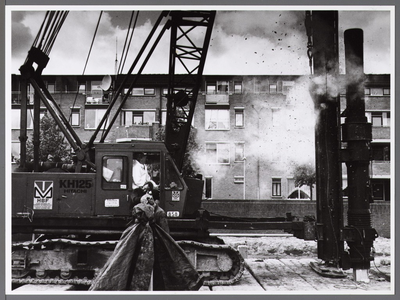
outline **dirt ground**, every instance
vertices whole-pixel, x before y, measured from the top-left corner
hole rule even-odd
[[[254,264],[258,262],[276,259],[283,261],[287,261],[287,259],[299,259],[312,258],[319,262],[317,251],[317,241],[306,241],[290,236],[260,236],[256,237],[236,236],[225,236],[219,236],[227,244],[237,249],[241,245],[247,245],[247,261]],[[371,263],[371,267],[369,271],[369,283],[355,282],[352,269],[343,271],[348,275],[345,279],[336,280],[335,287],[342,287],[345,292],[348,289],[356,289],[364,291],[371,291],[387,293],[391,288],[390,276],[392,271],[391,260],[391,252],[392,244],[390,239],[379,237],[374,241],[373,255],[374,259]],[[323,279],[328,283],[333,279]]]

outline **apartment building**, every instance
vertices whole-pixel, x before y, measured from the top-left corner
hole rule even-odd
[[[294,184],[293,173],[295,165],[315,165],[314,126],[316,119],[313,101],[308,91],[308,76],[286,76],[282,75],[246,76],[206,75],[203,79],[192,124],[195,129],[197,142],[201,149],[191,155],[205,179],[204,199],[239,199],[262,200],[309,199],[312,193],[307,185],[297,189]],[[71,76],[57,76],[42,76],[47,88],[78,134],[82,141],[88,141],[102,118],[111,100],[114,86],[118,86],[123,78],[111,78],[99,75]],[[120,104],[128,89],[128,85],[112,110],[111,115],[117,114],[117,118],[106,140],[110,142],[138,139],[153,139],[160,126],[165,125],[166,113],[166,99],[168,76],[163,74],[151,74],[140,77],[125,103]],[[366,114],[373,127],[372,156],[371,171],[373,196],[375,200],[390,201],[390,77],[386,75],[368,75],[365,88]],[[19,158],[20,86],[20,75],[12,75],[12,107],[11,116],[12,142],[12,156]],[[32,113],[28,113],[28,137],[33,126]],[[28,93],[31,105],[33,100],[33,89],[29,86]],[[345,107],[345,95],[341,95],[342,107]],[[343,179],[343,188],[347,185],[345,173]],[[41,116],[47,109],[41,107]],[[111,86],[105,87],[105,82]]]

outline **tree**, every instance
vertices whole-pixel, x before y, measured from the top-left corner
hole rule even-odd
[[[68,145],[65,141],[56,123],[52,117],[51,118],[46,112],[40,121],[40,134],[39,155],[40,161],[64,162],[68,163],[72,162],[71,161],[70,151],[68,149]],[[27,161],[33,160],[34,155],[33,138],[27,141]]]
[[[310,189],[310,198],[312,201],[313,192],[312,194],[312,189],[314,185],[316,182],[316,173],[314,168],[309,164],[303,164],[301,165],[297,165],[294,170],[294,180],[295,186],[300,188],[304,185],[308,186]]]

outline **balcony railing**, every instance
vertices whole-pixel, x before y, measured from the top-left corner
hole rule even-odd
[[[373,139],[390,139],[390,127],[372,127],[372,135]]]
[[[206,104],[227,105],[229,104],[229,94],[207,94],[206,97]]]
[[[390,161],[372,161],[371,163],[372,167],[371,175],[372,179],[374,176],[390,176]]]

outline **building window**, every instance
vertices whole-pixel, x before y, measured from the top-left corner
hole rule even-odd
[[[273,178],[272,181],[272,196],[281,196],[281,179],[279,178]]]
[[[223,143],[209,142],[211,143],[206,143],[206,149],[207,163],[214,164],[229,164],[230,162],[230,148],[228,143]]]
[[[155,89],[153,88],[145,88],[144,91],[144,95],[155,95]]]
[[[205,129],[208,130],[229,130],[230,128],[229,109],[205,109]]]
[[[207,82],[206,85],[206,93],[209,94],[216,94],[216,83],[215,81],[213,82]]]
[[[375,127],[390,126],[390,112],[388,111],[386,112],[366,112],[367,121],[373,124],[371,125]]]
[[[11,112],[11,129],[20,129],[21,111],[20,109],[12,109]],[[27,129],[33,129],[33,109],[28,109],[27,112]]]
[[[127,189],[128,185],[127,184],[127,172],[128,158],[123,156],[104,156],[102,160],[102,187],[105,189],[117,189],[115,190]]]
[[[122,115],[121,126],[140,125],[150,125],[155,122],[155,111],[123,111]]]
[[[370,88],[365,88],[365,95],[370,95],[371,93],[371,92]],[[343,93],[346,94],[346,93],[347,92]]]
[[[383,91],[383,95],[390,95],[390,89],[388,88],[384,88]]]
[[[132,124],[136,125],[140,125],[144,124],[144,113],[139,111],[136,111],[132,112]],[[130,114],[129,111],[128,114]],[[126,126],[126,123],[125,124]]]
[[[372,143],[371,146],[372,160],[375,161],[390,161],[390,144],[382,143]]]
[[[383,120],[382,113],[378,112],[374,112],[371,114],[372,122],[372,126],[376,127],[380,127],[383,126]]]
[[[310,196],[305,192],[299,188],[297,188],[291,192],[287,198],[290,199],[310,199]]]
[[[85,109],[85,129],[95,129],[97,128],[106,112],[106,109]],[[109,122],[107,120],[103,126],[107,126],[105,125]]]
[[[289,93],[294,86],[294,81],[282,81],[282,93],[286,95]]]
[[[244,110],[241,108],[235,108],[235,127],[244,127]]]
[[[227,94],[229,91],[229,85],[228,81],[217,81],[217,93],[220,94]]]
[[[155,90],[154,88],[150,88],[136,87],[138,88],[133,88],[131,92],[131,95],[136,96],[144,96],[144,95],[148,96],[155,95]],[[126,94],[127,94],[129,89],[125,89],[124,92]]]
[[[243,184],[244,182],[244,176],[234,176],[234,183],[237,184]]]
[[[242,82],[235,81],[234,84],[234,93],[237,94],[242,94]]]
[[[80,94],[86,94],[86,84],[84,83],[78,83],[79,86],[78,91]]]
[[[277,127],[281,128],[284,124],[282,123],[284,122],[282,116],[283,118],[281,108],[277,107],[274,108],[271,108],[272,114],[272,123],[273,127]]]
[[[229,82],[227,81],[213,81],[209,82],[206,82],[206,93],[209,94],[228,94],[229,92]]]
[[[74,126],[80,126],[80,108],[71,108],[71,125]]]
[[[373,200],[377,200],[390,201],[390,180],[373,180],[371,181],[372,189],[372,194]]]
[[[235,162],[240,162],[244,161],[245,156],[244,151],[244,143],[235,143]]]
[[[20,142],[17,140],[13,140],[11,146],[11,152],[12,158],[11,156],[12,162],[16,162],[17,161],[15,160],[20,158]]]
[[[135,96],[140,96],[144,95],[144,88],[133,88],[131,92],[132,95]],[[125,90],[127,91],[130,89]]]
[[[390,112],[385,112],[381,115],[383,115],[383,126],[390,126]]]
[[[383,96],[383,88],[371,88],[370,91],[370,95],[373,96]]]
[[[47,109],[45,108],[40,108],[40,121],[47,113]],[[51,118],[52,118],[50,115],[48,116]]]
[[[212,177],[206,177],[205,180],[205,197],[208,199],[212,198]]]
[[[91,81],[91,91],[92,95],[96,97],[98,96],[102,96],[103,94],[103,90],[101,89],[102,81]]]
[[[55,93],[55,84],[53,83],[48,83],[47,86],[47,91],[48,89],[49,93],[53,94],[51,93]]]
[[[34,96],[35,90],[32,84],[28,84],[27,87],[27,101],[28,103],[33,105],[34,103]]]
[[[277,92],[277,84],[270,84],[269,86],[269,90],[270,94],[276,94]]]
[[[167,112],[164,108],[161,112],[161,125],[165,126],[166,125],[167,113]]]

